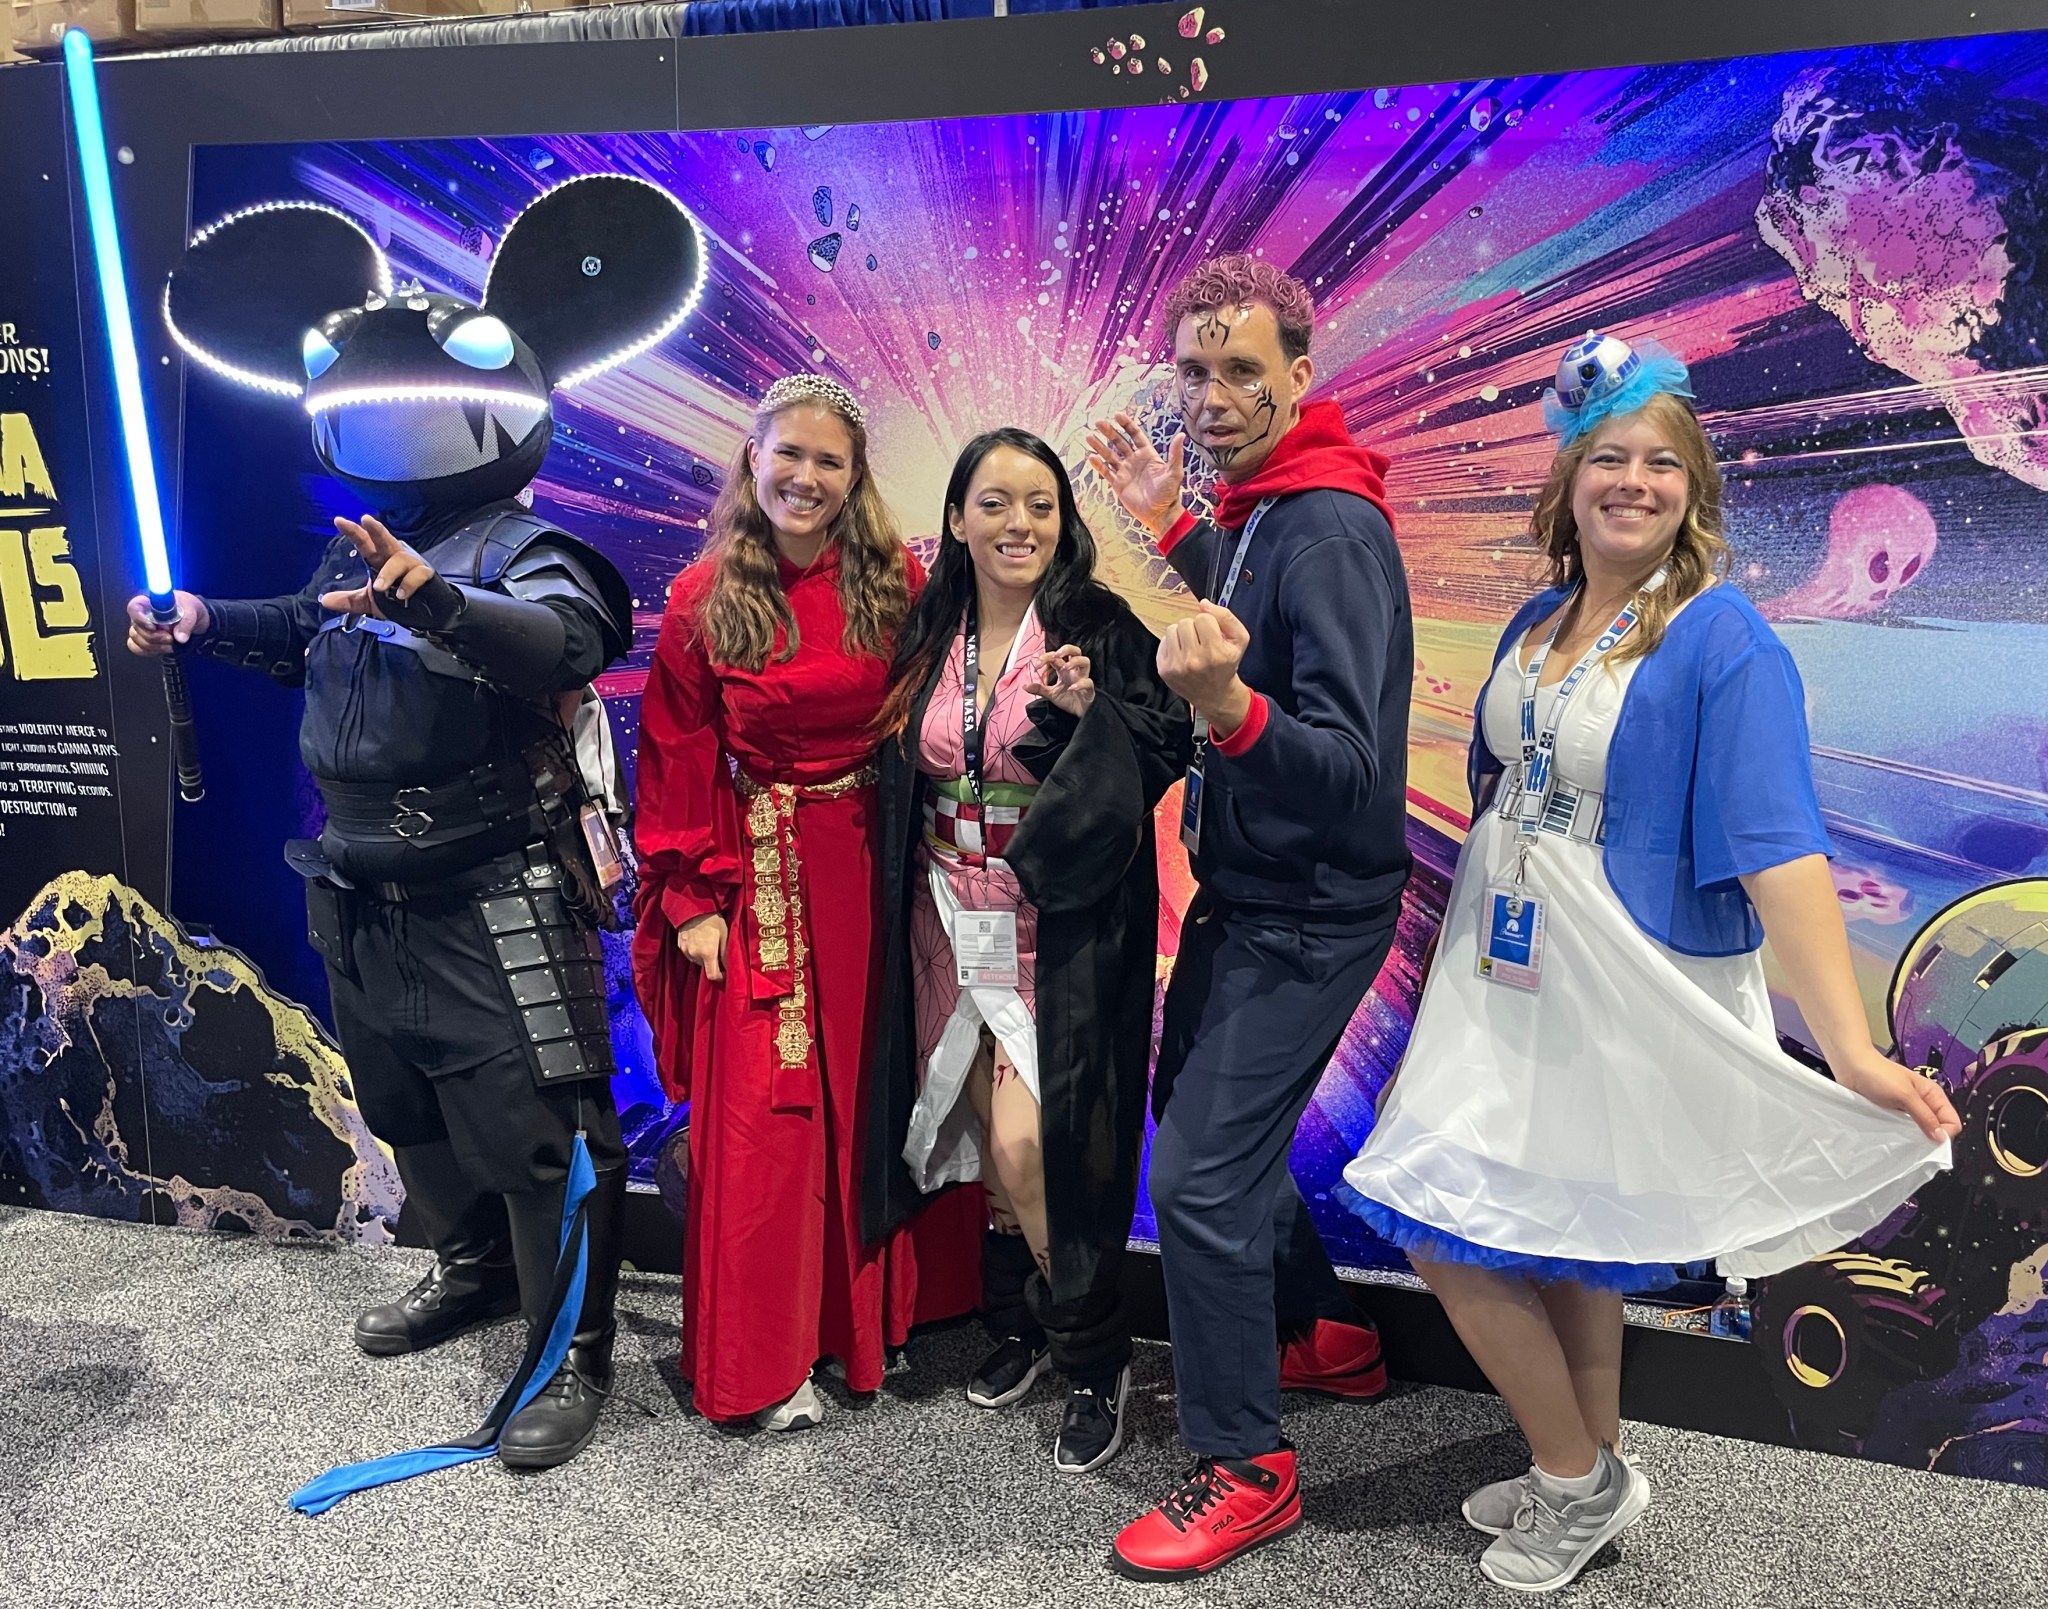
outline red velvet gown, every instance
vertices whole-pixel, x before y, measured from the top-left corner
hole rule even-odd
[[[845,650],[835,549],[805,572],[783,563],[780,578],[800,631],[797,654],[754,673],[712,663],[695,623],[714,566],[694,563],[676,579],[642,702],[635,839],[642,867],[633,971],[665,1083],[674,1099],[691,1101],[689,1198],[684,1255],[682,1367],[704,1416],[738,1420],[787,1399],[820,1357],[838,1358],[854,1391],[879,1388],[886,1344],[900,1344],[911,1325],[971,1311],[980,1301],[979,1248],[986,1207],[978,1186],[947,1191],[878,1249],[864,1248],[858,1223],[863,1121],[880,965],[872,723],[886,690],[885,661]],[[676,947],[677,928],[710,911],[729,921],[723,982],[711,983]]]

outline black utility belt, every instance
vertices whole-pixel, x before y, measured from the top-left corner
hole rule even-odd
[[[331,828],[341,839],[369,843],[403,841],[425,849],[463,840],[520,818],[539,817],[540,803],[528,762],[523,759],[476,767],[464,776],[443,784],[394,788],[386,784],[366,785],[319,781]]]
[[[335,971],[360,986],[355,959],[355,936],[364,922],[382,923],[364,901],[396,902],[443,896],[469,900],[481,922],[492,966],[502,976],[534,1081],[541,1087],[608,1078],[616,1071],[610,1036],[604,957],[598,933],[565,903],[563,871],[540,842],[452,877],[400,884],[352,882],[334,869],[316,841],[296,840],[287,846],[287,859],[307,881],[309,941]]]
[[[402,882],[376,881],[348,877],[333,866],[319,840],[291,840],[285,847],[285,859],[302,877],[357,896],[392,903],[475,895],[525,879],[535,878],[551,884],[559,879],[559,872],[545,844],[535,843],[497,856],[465,871],[433,879],[410,879]]]

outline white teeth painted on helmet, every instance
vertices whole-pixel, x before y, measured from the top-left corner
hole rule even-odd
[[[501,392],[495,395],[425,396],[347,394],[313,405],[315,440],[328,464],[344,475],[375,481],[432,481],[459,475],[499,461],[528,441],[546,409],[544,401]]]

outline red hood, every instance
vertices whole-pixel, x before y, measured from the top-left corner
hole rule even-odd
[[[1392,524],[1394,519],[1386,500],[1383,477],[1390,461],[1383,453],[1354,443],[1335,402],[1316,402],[1302,408],[1297,424],[1282,437],[1249,481],[1220,486],[1216,515],[1219,525],[1240,530],[1260,500],[1321,488],[1352,493],[1372,502]]]

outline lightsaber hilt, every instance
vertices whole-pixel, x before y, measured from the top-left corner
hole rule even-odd
[[[169,718],[172,751],[180,799],[194,803],[204,797],[203,775],[199,758],[196,730],[182,668],[175,651],[162,659],[164,689]],[[175,596],[170,593],[152,594],[149,599],[153,622],[161,629],[169,630],[177,624],[178,612]]]

